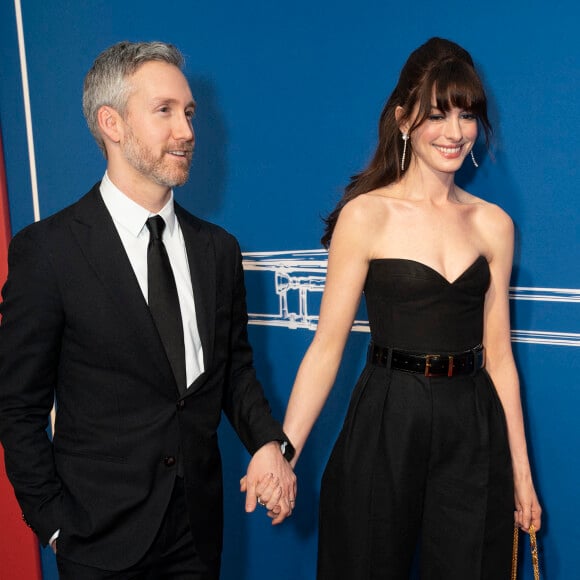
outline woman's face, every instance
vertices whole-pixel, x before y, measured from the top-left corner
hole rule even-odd
[[[414,130],[410,136],[413,154],[411,164],[416,163],[427,167],[436,172],[449,173],[454,173],[460,168],[465,158],[470,152],[477,138],[478,132],[478,125],[476,116],[469,111],[454,107],[447,111],[440,110],[433,104],[426,120]]]

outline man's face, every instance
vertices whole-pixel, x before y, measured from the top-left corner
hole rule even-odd
[[[192,123],[195,105],[188,83],[181,71],[173,65],[164,62],[150,61],[141,66],[129,80],[131,88],[123,121],[124,127],[123,136],[120,142],[122,154],[129,168],[136,173],[135,178],[145,179],[158,185],[170,188],[184,184],[188,178],[192,157],[195,138]]]

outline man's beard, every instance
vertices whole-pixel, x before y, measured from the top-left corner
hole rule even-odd
[[[175,146],[175,150],[187,149],[188,163],[179,164],[171,162],[170,155],[165,149],[158,158],[156,157],[151,150],[142,144],[132,131],[127,134],[127,138],[123,146],[123,152],[127,160],[138,172],[147,177],[159,185],[171,188],[185,184],[188,180],[191,161],[191,144]]]

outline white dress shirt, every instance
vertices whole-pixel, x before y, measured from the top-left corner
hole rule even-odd
[[[204,371],[203,352],[198,330],[192,284],[183,235],[174,211],[173,192],[169,201],[158,214],[153,214],[129,198],[116,187],[105,173],[100,186],[100,191],[105,204],[112,218],[134,271],[145,300],[148,300],[147,249],[149,238],[149,232],[145,224],[148,218],[154,215],[160,215],[166,224],[163,234],[163,240],[172,268],[177,288],[183,324],[186,365],[186,377],[188,387]]]

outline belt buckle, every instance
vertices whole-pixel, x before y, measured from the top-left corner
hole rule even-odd
[[[439,359],[443,357],[441,355],[431,354],[427,354],[425,362],[425,369],[424,376],[429,377],[438,377],[445,376],[452,377],[453,375],[454,364],[453,355],[448,355],[448,364],[446,372],[431,372],[431,363],[432,359]]]

